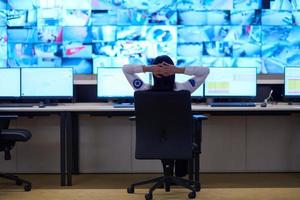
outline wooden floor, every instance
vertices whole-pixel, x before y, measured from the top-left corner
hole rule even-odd
[[[32,192],[23,192],[22,188],[14,185],[12,182],[0,179],[0,200],[86,200],[135,200],[144,199],[144,195],[147,191],[148,186],[144,186],[136,189],[135,194],[127,194],[126,189],[132,182],[138,181],[159,176],[156,174],[93,174],[75,175],[73,180],[74,185],[70,187],[59,187],[59,175],[52,175],[39,174],[35,175],[20,175],[21,177],[31,181],[33,185]],[[260,173],[238,174],[239,173],[227,174],[207,174],[201,175],[202,185],[202,190],[198,193],[196,199],[207,200],[286,200],[300,200],[300,173]],[[176,187],[167,193],[160,189],[154,192],[154,199],[187,199],[188,190]]]

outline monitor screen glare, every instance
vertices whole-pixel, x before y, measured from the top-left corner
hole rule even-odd
[[[7,97],[7,98],[20,97],[20,69],[2,68],[0,70],[0,98]]]
[[[71,98],[73,95],[73,68],[23,68],[21,72],[21,95],[24,97],[44,97],[63,98],[61,97],[67,98]]]
[[[122,71],[122,68],[98,68],[97,83],[97,96],[101,98],[105,98],[124,97],[133,97],[134,93],[134,91],[132,87],[127,80]],[[147,73],[141,73],[137,75],[142,79],[143,83],[149,83],[149,74]]]

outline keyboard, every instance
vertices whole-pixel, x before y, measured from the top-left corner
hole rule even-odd
[[[112,105],[114,106],[112,107],[117,108],[134,108],[134,104],[132,103],[116,103]]]
[[[253,102],[215,102],[208,104],[212,107],[254,107],[257,105]]]
[[[32,107],[36,104],[29,103],[0,103],[0,107]]]

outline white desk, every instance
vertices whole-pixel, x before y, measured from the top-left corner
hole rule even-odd
[[[7,114],[11,113],[21,115],[25,115],[54,114],[58,114],[60,117],[60,126],[61,160],[61,184],[65,185],[66,181],[68,186],[72,184],[71,174],[74,161],[75,172],[79,172],[78,165],[78,139],[79,131],[77,126],[78,124],[74,120],[78,119],[78,114],[92,114],[104,116],[124,116],[133,115],[135,109],[131,108],[114,108],[110,103],[62,103],[55,106],[51,106],[42,108],[36,107],[30,107],[6,108],[0,107],[0,114]],[[229,115],[233,114],[244,115],[252,114],[257,115],[272,115],[278,113],[300,113],[300,105],[289,105],[285,103],[280,103],[276,105],[269,105],[266,107],[260,107],[260,103],[255,107],[213,107],[203,104],[192,104],[192,110],[196,113]],[[67,164],[67,169],[64,168]],[[75,127],[71,127],[75,125]]]
[[[39,108],[38,106],[30,107],[10,107],[4,108],[6,107],[0,107],[0,112],[133,112],[135,108],[114,108],[112,104],[108,103],[61,103],[56,106],[47,106],[43,108]],[[257,112],[281,111],[287,111],[296,112],[300,111],[300,105],[289,105],[286,103],[277,103],[279,104],[269,105],[266,107],[262,107],[258,103],[256,107],[212,107],[205,104],[192,104],[192,111],[215,112],[225,111],[232,112],[238,111]]]

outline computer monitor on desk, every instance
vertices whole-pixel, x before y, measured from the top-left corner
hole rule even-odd
[[[20,80],[21,82],[20,75],[20,69],[16,68],[0,68],[0,98],[3,99],[12,99],[19,98],[20,96]]]
[[[254,98],[256,95],[256,68],[210,68],[210,73],[207,78],[205,82],[205,97],[218,98]],[[240,106],[255,106],[255,103],[243,102],[238,102],[223,102],[211,103],[212,106],[235,106],[233,107]]]
[[[290,99],[295,98],[299,98],[300,96],[300,67],[285,67],[284,85],[284,93],[285,97]]]
[[[132,87],[127,80],[123,73],[122,68],[98,68],[97,79],[97,97],[102,99],[109,100],[114,100],[118,101],[119,100],[121,101],[125,99],[133,99],[134,91]],[[149,83],[149,74],[147,73],[140,73],[139,76],[142,80],[145,83]]]
[[[21,68],[21,96],[25,98],[36,99],[40,99],[44,101],[48,101],[52,99],[72,99],[73,95],[73,68]]]
[[[256,97],[256,68],[222,68],[217,67],[215,68],[210,68],[210,72],[205,82],[205,96],[208,97],[222,98],[235,97]]]
[[[199,99],[204,97],[204,89],[202,84],[199,88],[194,91],[191,95],[193,99],[198,98],[196,99],[200,98]],[[192,78],[191,76],[183,74],[176,74],[175,77],[175,81],[181,83],[187,81]]]

